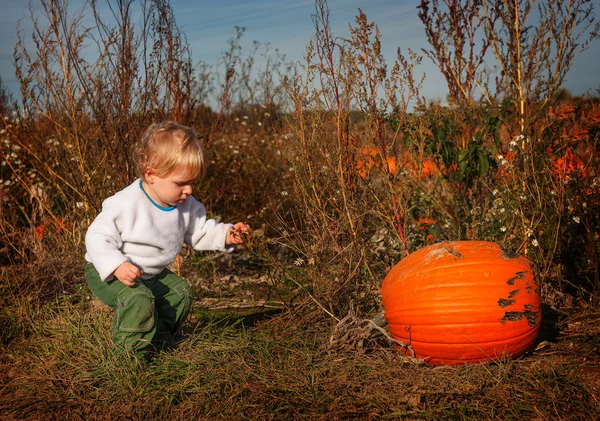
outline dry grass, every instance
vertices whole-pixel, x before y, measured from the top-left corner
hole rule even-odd
[[[373,342],[358,352],[339,349],[326,351],[333,324],[330,318],[307,305],[249,327],[231,320],[199,317],[189,328],[184,339],[176,349],[159,354],[152,364],[145,368],[132,361],[115,359],[110,352],[111,312],[76,286],[57,299],[29,304],[28,311],[23,312],[23,303],[13,299],[3,314],[24,326],[3,345],[0,360],[0,419],[53,419],[76,420],[154,419],[161,420],[210,419],[287,420],[291,419],[334,420],[358,419],[474,420],[511,419],[568,420],[595,419],[600,416],[600,344],[594,334],[600,324],[598,311],[577,312],[560,323],[566,328],[561,335],[541,344],[538,350],[518,360],[461,367],[432,367],[401,356],[394,347]],[[584,319],[586,329],[575,334],[572,327]],[[37,276],[36,272],[15,271],[11,275]]]

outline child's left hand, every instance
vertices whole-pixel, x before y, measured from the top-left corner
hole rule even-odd
[[[238,222],[227,232],[226,245],[232,245],[243,244],[244,240],[242,234],[246,233],[250,233],[252,231],[250,227],[246,224],[241,222]]]

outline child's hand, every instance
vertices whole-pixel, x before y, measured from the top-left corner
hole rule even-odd
[[[131,287],[135,286],[136,282],[134,281],[143,274],[138,267],[129,262],[124,262],[114,271],[113,275],[126,286]]]
[[[226,245],[232,245],[243,244],[244,240],[242,234],[249,233],[251,232],[251,228],[245,223],[239,222],[232,227],[227,233],[226,241]]]

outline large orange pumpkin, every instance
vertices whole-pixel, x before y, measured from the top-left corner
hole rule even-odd
[[[529,262],[525,257],[508,258],[496,243],[482,241],[456,241],[436,244],[419,250],[400,261],[385,278],[382,287],[382,300],[391,336],[408,345],[402,350],[435,365],[450,365],[495,360],[503,356],[516,357],[525,352],[535,340],[541,323],[541,309],[539,289]]]

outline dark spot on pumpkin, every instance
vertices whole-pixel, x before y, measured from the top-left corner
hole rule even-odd
[[[513,298],[520,292],[520,289],[517,289],[510,292],[507,298],[500,298],[497,303],[500,307],[505,308],[510,305],[514,304],[517,301]]]
[[[450,247],[446,247],[444,250],[450,254],[457,258],[463,258],[464,256],[462,254]]]
[[[526,289],[527,293],[531,293],[533,289],[531,286],[530,286],[526,287]]]
[[[539,314],[540,313],[529,310],[525,310],[528,323],[531,327],[536,326],[539,322]]]
[[[533,310],[534,308],[535,307],[531,304],[525,304],[524,307],[526,310]]]
[[[507,284],[510,285],[514,285],[516,281],[524,278],[527,273],[527,271],[519,271],[521,272],[516,272],[514,277],[508,279]]]
[[[510,299],[500,298],[498,301],[498,305],[503,308],[504,308],[515,303],[515,301],[514,299]]]
[[[515,298],[513,297],[516,296],[520,291],[520,289],[516,289],[516,290],[511,291],[508,296],[509,299]]]
[[[526,310],[521,312],[506,312],[504,316],[500,321],[503,324],[508,321],[513,322],[519,321],[526,318],[529,325],[533,327],[537,325],[539,321],[538,313],[534,312],[530,310]]]

